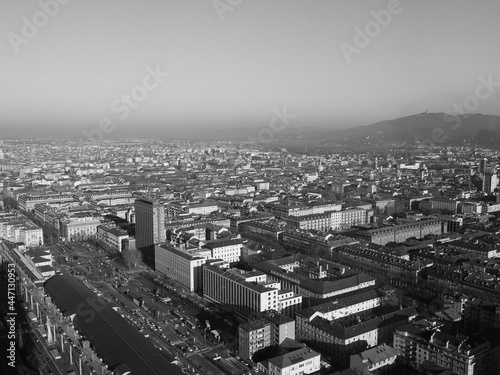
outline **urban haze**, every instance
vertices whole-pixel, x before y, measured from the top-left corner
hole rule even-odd
[[[371,0],[143,0],[43,0],[28,2],[7,0],[0,15],[0,181],[0,333],[0,374],[115,375],[198,374],[265,375],[500,375],[500,96],[499,1],[490,0]]]

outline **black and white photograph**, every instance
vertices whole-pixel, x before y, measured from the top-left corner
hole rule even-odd
[[[500,0],[2,0],[0,7],[0,348],[0,375],[500,375]]]

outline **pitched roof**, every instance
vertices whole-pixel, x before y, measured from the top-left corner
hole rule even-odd
[[[279,368],[283,369],[298,363],[304,362],[315,357],[320,356],[320,354],[310,349],[310,348],[306,347],[299,349],[286,354],[269,359],[268,361]]]

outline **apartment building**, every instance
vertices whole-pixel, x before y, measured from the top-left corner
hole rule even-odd
[[[274,218],[274,215],[269,213],[261,213],[257,214],[252,214],[248,216],[243,217],[235,216],[230,217],[229,222],[230,220],[230,227],[238,231],[239,231],[240,225],[247,222],[260,221],[266,221]]]
[[[295,293],[280,293],[281,287],[279,282],[269,280],[265,273],[258,271],[245,271],[237,269],[224,269],[217,266],[206,266],[203,270],[203,297],[210,301],[232,310],[241,316],[246,317],[253,317],[257,313],[273,310],[291,315],[296,311],[300,309],[302,302],[302,296]],[[281,301],[287,301],[286,305],[282,304]]]
[[[266,319],[261,319],[242,324],[238,328],[238,352],[241,357],[250,360],[255,353],[260,350],[273,345],[272,335],[271,322]]]
[[[342,203],[336,202],[314,202],[312,203],[296,205],[290,205],[276,204],[271,206],[273,214],[277,216],[283,217],[294,216],[303,216],[319,214],[323,214],[329,212],[336,211],[340,211],[342,208]]]
[[[129,238],[128,233],[124,230],[112,226],[108,224],[104,224],[97,227],[97,240],[106,246],[110,249],[114,251],[121,252],[123,249],[123,241]]]
[[[51,205],[58,204],[65,204],[75,202],[75,200],[72,194],[62,194],[57,193],[53,194],[42,194],[38,195],[22,194],[17,197],[18,204],[20,210],[27,212],[34,212],[34,206],[37,204],[43,203]]]
[[[270,186],[270,185],[268,181],[259,180],[255,180],[254,182],[256,191],[267,190],[269,190]]]
[[[281,219],[292,229],[307,230],[311,229],[321,231],[326,231],[330,229],[332,220],[330,212],[323,214],[315,214],[300,216],[286,216]]]
[[[278,240],[280,235],[285,231],[285,225],[284,223],[272,220],[266,221],[251,221],[242,223],[238,228],[238,232],[245,234],[255,234],[264,236],[269,237],[275,240]]]
[[[192,219],[181,221],[172,221],[165,224],[165,229],[170,231],[174,231],[177,229],[196,227],[205,227],[209,225],[214,225],[228,228],[230,225],[230,221],[228,218],[220,217],[214,217],[212,218],[207,218],[199,220],[190,220]]]
[[[477,257],[483,259],[494,258],[498,256],[497,245],[483,242],[477,239],[473,239],[469,240],[462,239],[460,240],[452,241],[445,244],[443,248],[446,250],[460,250],[472,257]]]
[[[213,202],[215,203],[195,203],[189,204],[183,207],[183,210],[187,212],[188,214],[199,215],[208,215],[219,210],[218,209],[217,203]]]
[[[233,188],[228,188],[224,190],[224,194],[229,196],[236,195],[245,195],[255,191],[255,186],[241,186],[243,187]]]
[[[202,268],[205,264],[207,260],[206,258],[201,256],[195,251],[191,251],[176,248],[168,244],[164,243],[165,244],[155,246],[155,270],[176,281],[185,287],[191,292],[197,292],[203,290],[203,272]]]
[[[112,189],[104,188],[102,189],[87,189],[78,193],[74,194],[74,198],[78,200],[82,200],[91,201],[95,202],[99,204],[113,205],[130,204],[134,202],[135,198],[133,195],[131,190],[127,188],[116,188]]]
[[[345,320],[350,317],[356,314],[361,315],[365,312],[368,312],[381,305],[386,294],[381,291],[373,290],[369,290],[345,297],[307,308],[296,313],[296,318],[312,320],[317,316],[327,320],[334,320],[341,319]]]
[[[482,211],[482,207],[481,202],[465,201],[461,201],[459,204],[458,209],[459,213],[464,214],[472,214],[481,213]]]
[[[181,214],[198,215],[204,216],[209,215],[214,212],[218,212],[219,208],[216,202],[210,203],[195,203],[185,202],[175,201],[177,202],[172,202],[166,205],[165,209],[169,217],[173,217],[177,216]]]
[[[43,245],[44,241],[43,236],[43,230],[25,217],[20,215],[14,214],[16,215],[7,215],[0,218],[0,238],[3,238],[12,242],[23,242],[27,247]]]
[[[282,314],[271,314],[263,318],[245,323],[241,324],[238,328],[238,341],[239,355],[246,359],[251,359],[254,353],[266,347],[275,345],[279,345],[286,339],[295,339],[295,320]]]
[[[383,246],[389,242],[403,242],[412,237],[419,239],[429,234],[441,234],[443,231],[443,225],[440,219],[424,219],[414,222],[394,225],[390,225],[374,228],[369,228],[351,233],[345,235],[347,235],[357,239],[361,242],[370,243],[375,243]]]
[[[440,331],[439,328],[425,328],[419,327],[414,324],[397,327],[394,333],[394,348],[400,352],[403,361],[418,370],[426,360],[452,371],[458,375],[497,375],[500,363],[500,346],[497,338],[476,334],[470,336],[462,335],[453,336]]]
[[[42,228],[41,228],[36,225],[32,223],[25,223],[20,231],[20,241],[24,243],[29,247],[34,246],[40,246],[44,244],[43,232]]]
[[[297,315],[296,326],[296,334],[297,338],[313,346],[323,352],[333,356],[340,362],[347,363],[351,355],[359,353],[371,347],[385,343],[392,343],[392,333],[395,328],[406,324],[414,319],[419,314],[412,306],[395,312],[360,322],[358,321],[351,325],[347,325],[334,320],[329,320],[312,314],[310,317]]]
[[[271,323],[271,336],[272,334],[271,342],[275,345],[279,345],[283,343],[286,339],[290,339],[295,340],[295,319],[289,316],[282,314],[276,314],[272,313],[266,315],[266,319]]]
[[[438,197],[436,197],[429,200],[431,204],[431,209],[437,209],[443,211],[447,213],[456,214],[458,211],[459,201],[455,199],[451,199]]]
[[[267,360],[258,364],[258,370],[268,375],[299,375],[317,373],[321,367],[321,355],[310,348],[305,347]]]
[[[61,236],[67,241],[79,241],[98,237],[97,236],[97,228],[101,223],[101,218],[97,214],[81,212],[66,216],[59,219],[60,231]]]
[[[500,328],[500,303],[493,303],[477,298],[471,298],[464,303],[462,324],[464,333],[469,334],[486,332],[496,328]]]
[[[210,259],[221,259],[228,263],[235,263],[240,261],[241,254],[241,250],[243,241],[240,237],[235,239],[223,240],[214,240],[203,245],[202,248],[210,251]]]
[[[353,271],[332,262],[324,261],[319,261],[315,258],[304,256],[298,257],[291,256],[278,259],[269,260],[255,264],[254,268],[267,274],[269,278],[278,282],[285,288],[293,291],[307,298],[316,303],[320,303],[324,299],[364,289],[375,285],[376,279],[363,273]]]
[[[388,373],[390,367],[394,365],[399,354],[397,350],[390,346],[385,344],[383,344],[364,351],[358,354],[351,355],[350,360],[350,368],[354,371],[356,375],[371,375]]]
[[[428,272],[428,287],[430,292],[437,293],[442,296],[447,293],[464,293],[471,297],[484,299],[491,302],[500,303],[500,287],[499,289],[500,277],[493,275],[484,273],[480,271],[471,271],[463,268],[453,269],[433,269]]]
[[[373,211],[360,208],[350,208],[350,209],[334,212],[331,213],[331,225],[330,223],[332,229],[346,229],[356,225],[363,225],[369,223],[370,212],[372,215]]]
[[[337,248],[339,262],[349,267],[366,273],[373,276],[387,278],[390,283],[399,286],[412,286],[416,285],[420,272],[425,269],[433,265],[431,261],[421,261],[407,260],[400,257],[364,247],[360,245],[353,245],[351,246],[345,246]]]

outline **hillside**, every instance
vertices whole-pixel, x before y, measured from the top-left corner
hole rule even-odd
[[[492,147],[497,147],[500,136],[500,116],[495,116],[480,114],[450,116],[443,113],[423,113],[396,119],[379,122],[372,125],[356,127],[341,131],[335,132],[335,138],[349,143],[353,142],[376,145],[399,143],[418,144],[416,143],[432,140],[437,144],[456,145],[473,144]]]

